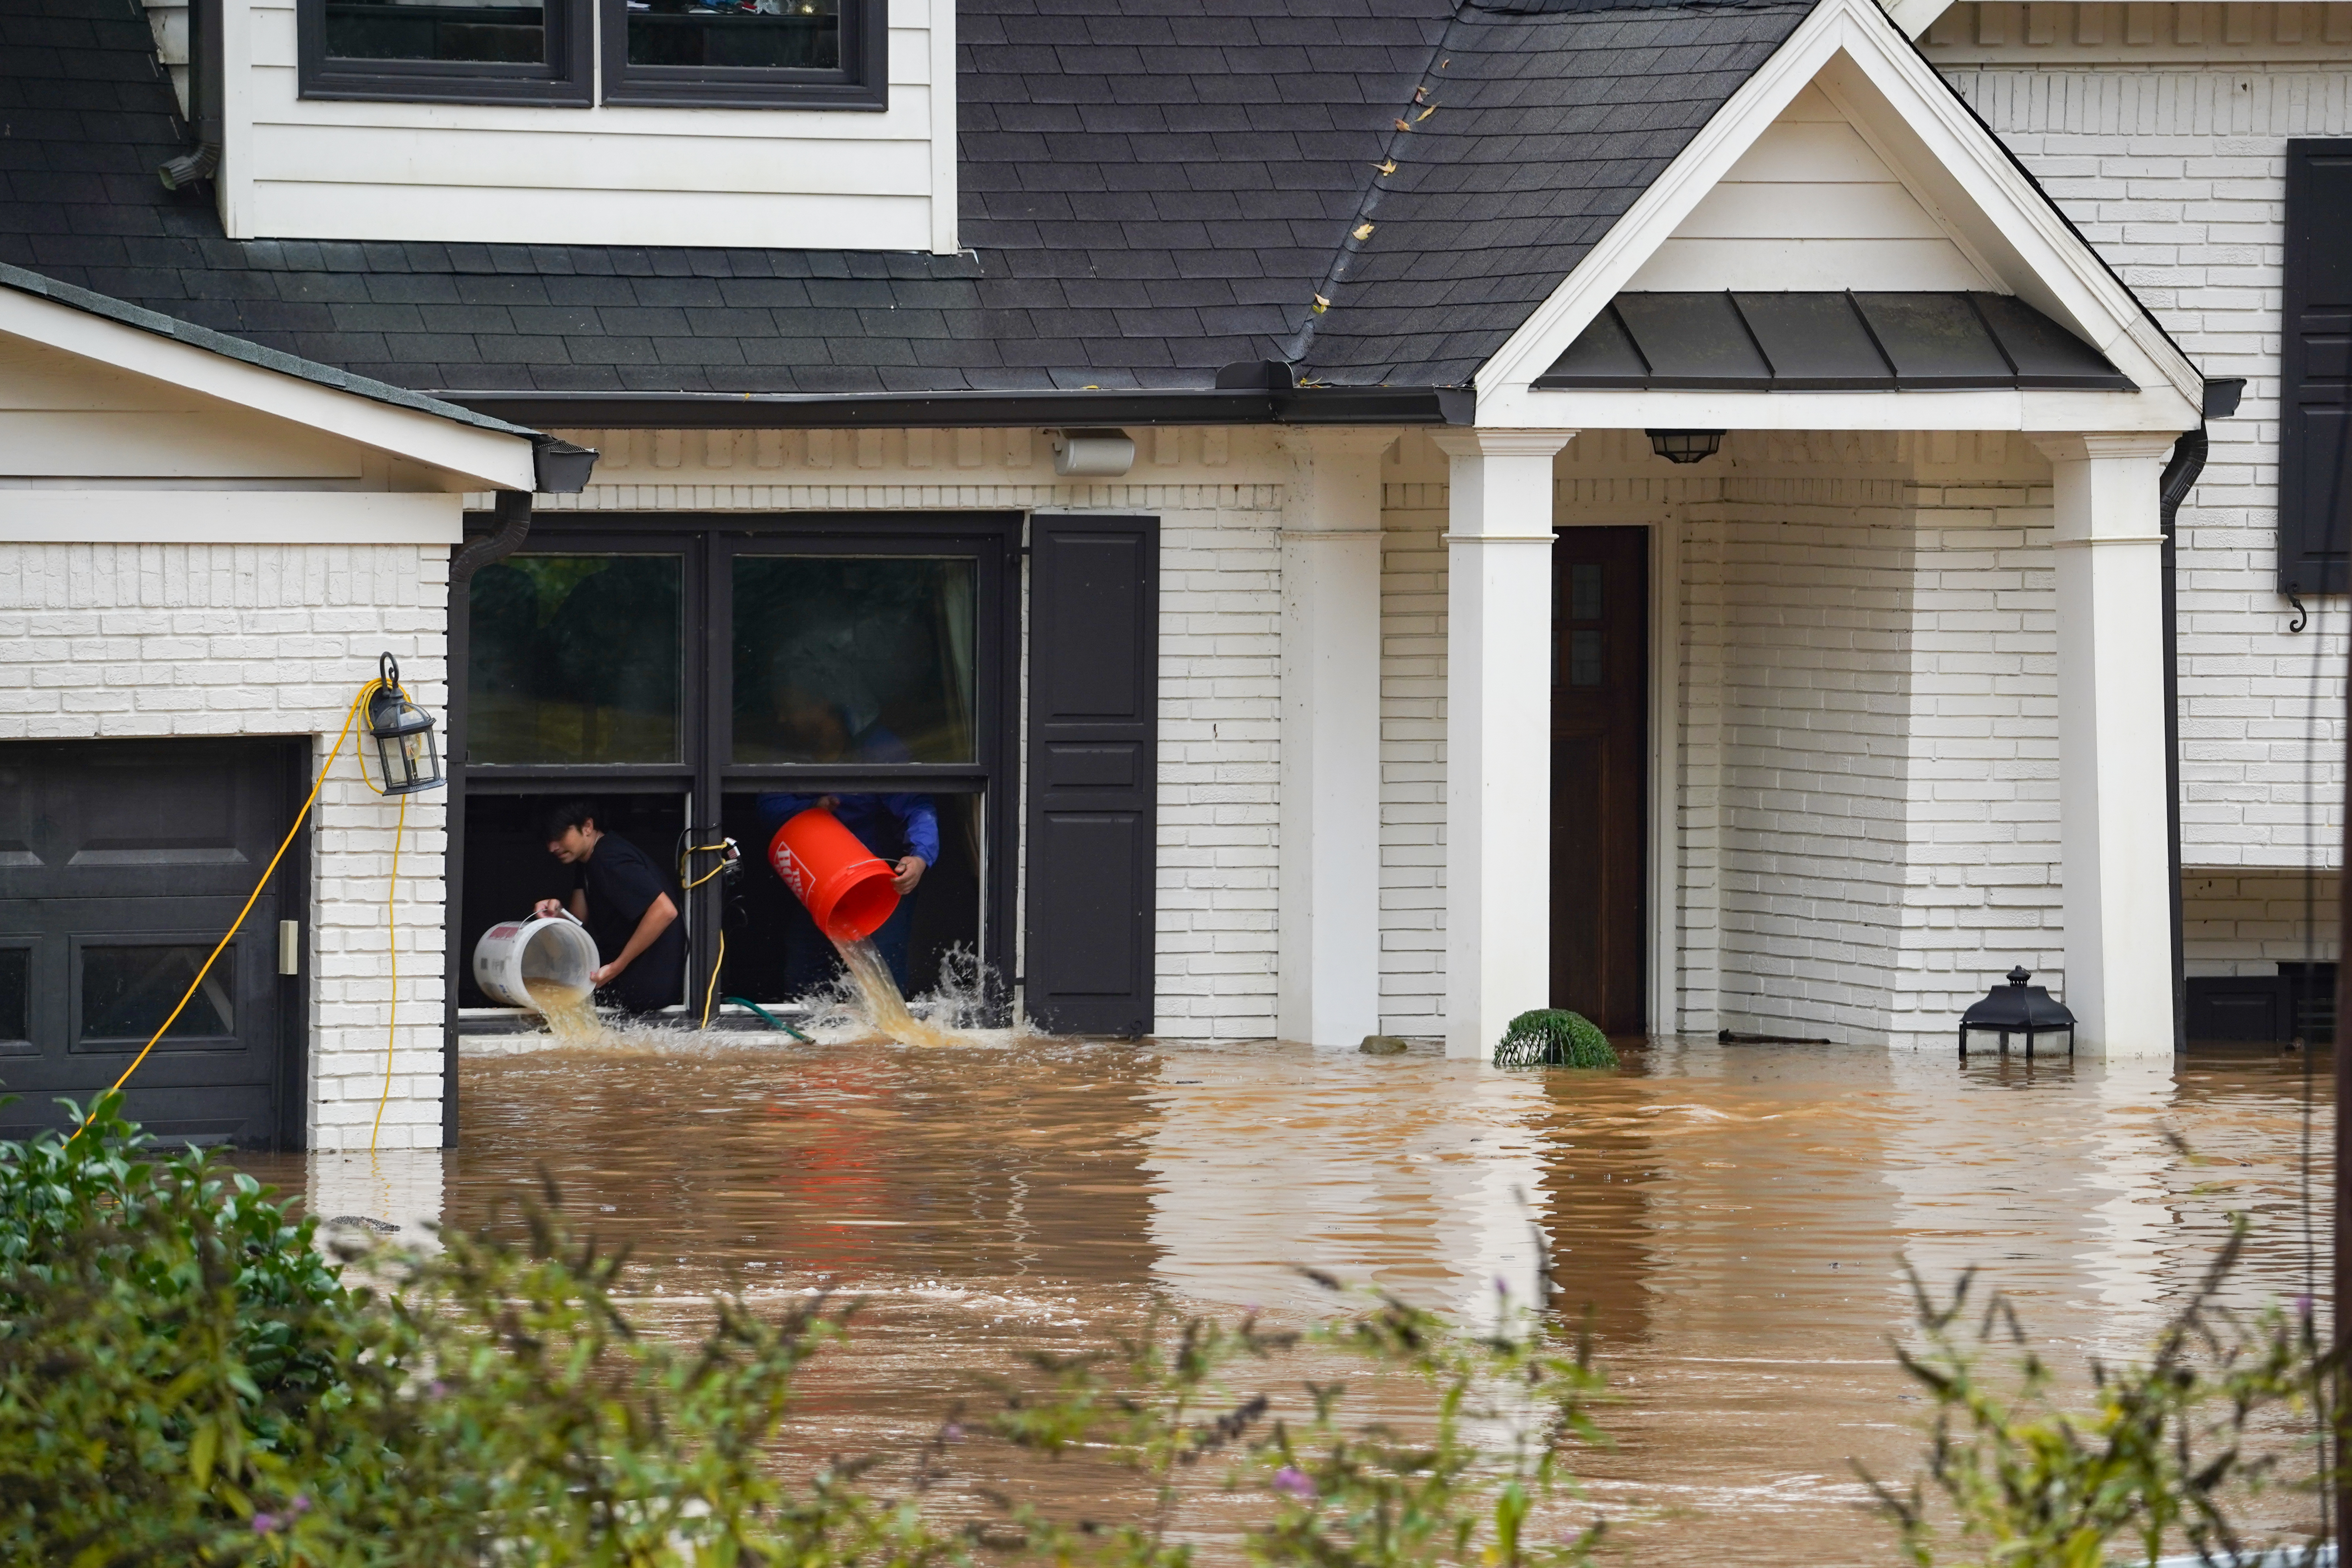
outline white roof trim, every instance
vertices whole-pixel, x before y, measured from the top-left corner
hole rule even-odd
[[[2143,390],[2101,398],[2157,405],[2117,426],[2120,407],[2101,428],[2193,428],[2201,419],[2202,374],[2161,334],[2143,308],[1871,0],[1823,0],[1727,101],[1560,284],[1476,374],[1478,423],[1509,427],[1548,424],[1562,394],[1532,392],[1530,386],[1639,270],[1806,85],[1816,80],[1852,118],[1878,121],[1873,142],[1937,219],[1957,232],[1956,209],[1970,206],[1982,215],[1969,247],[2020,296],[2095,346]],[[1859,395],[1911,403],[1979,394],[1904,392]],[[1948,417],[1922,416],[1910,427],[1962,428]],[[1913,146],[1884,146],[1895,123]],[[1816,394],[1772,394],[1803,400],[1820,409]],[[1713,396],[1658,393],[1643,398]],[[1905,427],[1875,418],[1873,427]]]
[[[485,429],[426,412],[404,408],[257,365],[32,294],[0,289],[0,331],[328,434],[445,472],[447,490],[499,489],[530,491],[534,483],[533,443],[524,435]]]
[[[1923,36],[1933,24],[1956,0],[1886,0],[1885,9],[1890,19],[1906,37],[1916,39]]]

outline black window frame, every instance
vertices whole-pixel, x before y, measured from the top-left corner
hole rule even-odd
[[[830,71],[774,68],[632,66],[627,62],[627,0],[599,0],[602,38],[601,101],[617,107],[756,108],[801,108],[877,111],[887,109],[887,0],[840,0],[841,67]]]
[[[303,99],[590,107],[594,99],[593,35],[586,0],[543,0],[549,58],[538,67],[499,62],[354,59],[326,55],[326,0],[297,0],[299,94]]]

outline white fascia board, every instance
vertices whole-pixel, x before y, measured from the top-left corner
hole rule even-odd
[[[1528,410],[1529,386],[1632,279],[1805,86],[1828,71],[1841,104],[1852,112],[1864,93],[1881,100],[1916,144],[1896,153],[1934,163],[1948,190],[1918,192],[1947,225],[1956,199],[1972,205],[1990,220],[1969,236],[1972,244],[2021,296],[2073,328],[2150,395],[2168,390],[2191,411],[2201,405],[2201,375],[2158,331],[2137,301],[1871,0],[1822,0],[1778,50],[1755,72],[1477,374],[1478,423],[1517,427],[1541,423]]]
[[[2166,386],[2154,393],[1993,389],[1942,391],[1769,392],[1715,390],[1525,390],[1512,398],[1513,426],[1553,429],[1638,428],[1750,430],[2013,430],[2029,432],[2132,431],[2174,433],[2195,428],[2200,421],[2194,406]],[[1482,426],[1489,415],[1484,395],[1478,408]]]
[[[313,491],[152,489],[110,490],[41,488],[0,489],[0,542],[373,545],[455,545],[462,538],[464,496],[461,492]]]
[[[1887,0],[1885,9],[1889,18],[1906,37],[1916,39],[1923,36],[1937,18],[1951,6],[1955,0]]]
[[[107,365],[352,441],[445,472],[450,490],[490,489],[530,491],[534,484],[533,446],[527,437],[480,428],[422,411],[404,408],[256,365],[31,294],[0,289],[0,332],[11,333]]]

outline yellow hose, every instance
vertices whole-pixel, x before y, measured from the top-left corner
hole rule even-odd
[[[708,1030],[716,994],[716,988],[723,967],[725,952],[725,941],[723,928],[719,934],[718,951],[712,973],[706,993],[706,999],[699,1027]]]
[[[345,724],[294,821],[235,921],[202,966],[174,1008],[125,1070],[106,1091],[110,1095],[119,1091],[183,1012],[217,960],[237,932],[315,804],[329,771],[348,740],[363,701],[383,684],[373,679],[362,689],[348,710]],[[68,1142],[79,1137],[81,1129],[78,1126]],[[361,772],[365,779],[364,762]]]
[[[370,1154],[375,1153],[382,1119],[393,1083],[397,997],[396,903],[397,863],[404,825],[406,793],[401,795],[392,854],[386,908],[388,951],[392,984],[387,1011],[387,1044],[385,1077],[371,1135]]]

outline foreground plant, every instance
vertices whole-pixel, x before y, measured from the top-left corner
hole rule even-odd
[[[2145,1361],[2122,1366],[2094,1363],[2094,1405],[2079,1412],[2061,1406],[2051,1370],[2031,1348],[2011,1302],[1996,1294],[1971,1313],[1972,1270],[1961,1278],[1948,1303],[1938,1306],[1913,1276],[1925,1350],[1896,1349],[1903,1366],[1935,1404],[1926,1479],[1958,1530],[1962,1554],[1938,1557],[1937,1523],[1919,1481],[1900,1492],[1864,1473],[1880,1505],[1897,1525],[1911,1563],[2094,1568],[2116,1560],[2155,1562],[2168,1542],[2179,1542],[2209,1562],[2252,1551],[2233,1510],[2250,1498],[2282,1486],[2316,1494],[2326,1476],[2315,1435],[2325,1426],[2336,1360],[2318,1343],[2307,1301],[2290,1316],[2274,1304],[2250,1317],[2224,1305],[2221,1290],[2242,1255],[2246,1227],[2242,1215],[2196,1291],[2164,1327]],[[2009,1374],[1989,1381],[1982,1365],[1991,1349],[2009,1351]]]
[[[1018,1446],[1057,1455],[1085,1452],[1140,1476],[1151,1487],[1152,1509],[1145,1520],[1070,1525],[1014,1507],[1024,1544],[1062,1563],[1085,1558],[1111,1568],[1173,1568],[1191,1561],[1192,1543],[1170,1538],[1183,1473],[1222,1464],[1224,1488],[1257,1496],[1267,1506],[1242,1530],[1242,1547],[1255,1563],[1347,1568],[1559,1568],[1587,1561],[1602,1527],[1542,1540],[1530,1529],[1534,1512],[1573,1493],[1566,1456],[1574,1446],[1602,1441],[1591,1413],[1604,1386],[1583,1338],[1563,1345],[1540,1317],[1498,1293],[1493,1329],[1474,1335],[1384,1292],[1366,1297],[1366,1310],[1304,1335],[1161,1314],[1108,1352],[1065,1357],[1030,1352],[1030,1379],[1005,1383],[992,1430]],[[1290,1410],[1264,1390],[1276,1361],[1300,1348],[1323,1352],[1410,1393],[1413,1415],[1405,1423],[1350,1418],[1348,1383],[1305,1381]],[[1344,1289],[1328,1275],[1307,1275],[1336,1296]]]
[[[1555,1345],[1533,1316],[1506,1307],[1491,1333],[1471,1336],[1388,1296],[1340,1325],[1302,1337],[1161,1313],[1107,1352],[1068,1358],[1035,1352],[984,1404],[906,1454],[784,1465],[796,1377],[845,1331],[853,1309],[814,1293],[766,1315],[720,1298],[709,1332],[688,1345],[640,1333],[618,1306],[626,1261],[567,1229],[552,1193],[525,1206],[520,1241],[445,1231],[438,1255],[374,1250],[367,1272],[394,1289],[352,1287],[269,1192],[199,1152],[153,1158],[112,1097],[98,1102],[76,1139],[0,1144],[0,1561],[97,1568],[138,1564],[299,1564],[313,1568],[559,1564],[650,1568],[766,1563],[804,1568],[962,1568],[984,1554],[1118,1568],[1175,1568],[1192,1555],[1171,1528],[1181,1483],[1195,1475],[1257,1500],[1244,1543],[1257,1562],[1379,1567],[1546,1568],[1580,1560],[1591,1536],[1533,1542],[1529,1513],[1565,1487],[1564,1447],[1594,1436],[1588,1409],[1601,1384],[1581,1348]],[[1131,1520],[1063,1524],[1006,1501],[1012,1528],[945,1520],[930,1497],[957,1439],[970,1468],[1029,1455],[1092,1454],[1146,1481],[1152,1496]],[[1344,1420],[1344,1386],[1307,1382],[1289,1409],[1232,1384],[1271,1377],[1280,1356],[1343,1350],[1418,1394],[1409,1430]]]

